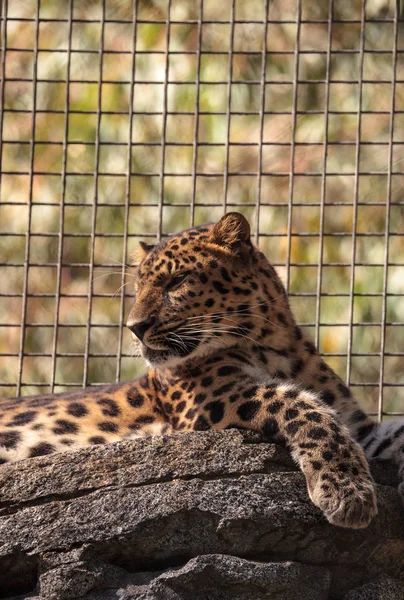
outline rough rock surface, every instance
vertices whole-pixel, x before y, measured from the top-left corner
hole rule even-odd
[[[78,598],[93,600],[186,600],[258,600],[270,598],[290,600],[355,600],[404,598],[404,509],[395,488],[397,483],[394,465],[379,463],[374,465],[373,473],[378,484],[379,514],[367,529],[355,531],[331,526],[309,500],[303,476],[298,472],[285,449],[264,442],[253,433],[228,430],[141,439],[27,460],[0,467],[0,598],[18,597],[39,600],[72,600]]]

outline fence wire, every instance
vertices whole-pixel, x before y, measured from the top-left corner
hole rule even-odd
[[[404,83],[403,72],[404,36],[398,1],[229,0],[219,3],[209,0],[120,0],[69,0],[62,4],[45,0],[1,1],[0,159],[0,387],[5,396],[64,390],[137,377],[142,367],[131,350],[124,324],[133,295],[127,266],[139,240],[159,240],[183,228],[218,218],[228,210],[239,210],[250,220],[254,237],[282,275],[300,325],[309,330],[323,355],[352,388],[370,413],[386,419],[403,414],[404,296],[404,204],[401,193],[404,182]]]

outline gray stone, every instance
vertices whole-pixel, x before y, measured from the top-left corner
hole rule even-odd
[[[121,586],[124,582],[130,580],[128,575],[124,570],[110,565],[100,564],[96,561],[74,561],[70,562],[71,558],[68,553],[61,553],[57,566],[52,566],[52,560],[42,560],[42,569],[45,571],[39,576],[38,589],[41,598],[45,598],[48,600],[71,600],[85,596],[89,592],[94,589],[117,588]]]
[[[394,579],[386,577],[382,577],[374,581],[366,584],[349,592],[344,598],[344,600],[403,600],[404,596],[404,582]]]
[[[184,598],[192,598],[196,600],[262,600],[272,598],[291,600],[327,600],[331,577],[326,568],[312,567],[292,562],[266,563],[250,561],[232,556],[218,555],[205,555],[192,559],[180,569],[171,569],[152,579],[148,585],[136,586],[130,585],[120,593],[121,600],[133,600],[142,598],[149,600],[180,600]]]
[[[119,598],[131,593],[128,586],[137,586],[139,598],[154,598],[162,586],[171,586],[176,598],[195,598],[189,591],[181,591],[188,581],[203,581],[207,572],[223,587],[237,585],[226,582],[226,568],[230,580],[241,568],[238,556],[265,566],[253,569],[260,582],[271,574],[273,583],[280,571],[304,581],[307,565],[332,572],[331,593],[333,598],[341,598],[351,590],[384,574],[394,579],[404,568],[404,511],[396,490],[397,476],[392,465],[377,465],[373,472],[384,484],[377,487],[379,514],[366,530],[349,530],[331,526],[308,498],[305,480],[284,449],[264,442],[253,433],[230,430],[148,438],[88,448],[72,453],[60,453],[0,467],[0,598],[24,593],[45,600],[68,600],[81,597],[100,599]],[[206,555],[223,555],[207,563]],[[285,561],[292,561],[295,566],[286,568]],[[281,564],[277,572],[272,563]],[[195,587],[200,590],[200,583],[191,583]]]
[[[260,438],[252,432],[231,430],[226,432],[216,431],[144,438],[85,448],[75,452],[59,453],[2,466],[0,470],[0,516],[12,506],[21,507],[41,499],[67,499],[88,493],[94,490],[113,486],[120,487],[159,483],[186,478],[196,477],[212,479],[221,475],[295,471],[296,467],[287,451],[279,446],[260,442]]]
[[[102,581],[102,573],[100,569],[93,569],[89,568],[87,563],[77,563],[64,565],[48,571],[43,574],[39,577],[39,592],[42,597],[51,600],[70,600],[76,598],[80,598],[98,586]]]

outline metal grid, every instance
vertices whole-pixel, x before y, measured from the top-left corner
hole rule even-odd
[[[0,219],[0,302],[0,385],[5,395],[55,391],[135,377],[139,367],[130,351],[124,323],[132,296],[126,266],[139,239],[161,239],[181,228],[219,217],[228,210],[240,210],[250,219],[256,239],[281,272],[301,325],[309,329],[327,360],[354,389],[369,411],[381,418],[404,414],[401,396],[404,314],[400,304],[404,261],[401,151],[404,142],[398,130],[404,109],[401,99],[403,52],[399,3],[344,2],[297,0],[228,1],[217,7],[213,1],[125,0],[119,4],[98,0],[81,3],[71,0],[58,7],[45,0],[27,0],[24,4],[1,0]],[[94,105],[78,100],[77,85],[90,87]],[[108,118],[121,119],[116,135],[106,136]],[[109,208],[119,216],[110,231],[104,211]],[[92,44],[85,32],[97,27],[97,44]],[[80,130],[91,121],[91,135],[80,138]],[[119,32],[125,29],[128,43],[119,45]],[[60,86],[58,102],[52,97],[52,86]],[[344,64],[352,67],[347,76],[337,70]],[[43,139],[44,121],[49,123],[48,139]],[[59,30],[64,40],[55,45],[54,37]],[[119,259],[109,261],[104,247]],[[147,133],[149,123],[158,129],[156,134]],[[42,251],[54,244],[44,259]],[[102,311],[97,303],[107,299]],[[50,156],[59,164],[53,169]]]

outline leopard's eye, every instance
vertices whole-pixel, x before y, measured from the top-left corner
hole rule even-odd
[[[166,291],[172,291],[180,287],[189,275],[189,273],[187,272],[183,272],[176,275],[170,280],[166,286]]]

